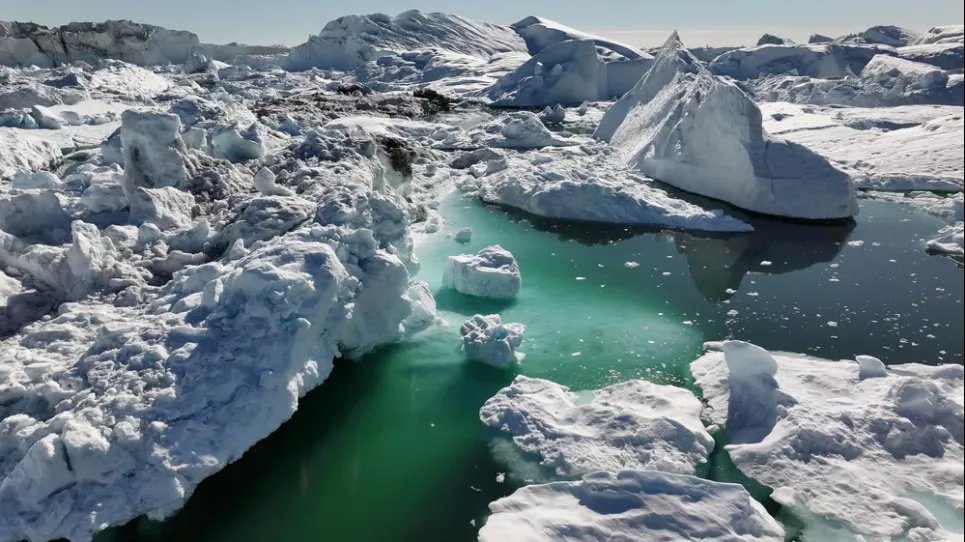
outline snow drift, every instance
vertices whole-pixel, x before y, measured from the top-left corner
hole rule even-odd
[[[855,196],[849,178],[818,155],[799,145],[772,138],[763,131],[760,109],[740,88],[713,75],[686,50],[675,32],[662,48],[649,72],[606,112],[593,136],[611,143],[621,160],[651,177],[688,191],[722,200],[751,211],[801,219],[833,219],[853,216],[858,211]]]

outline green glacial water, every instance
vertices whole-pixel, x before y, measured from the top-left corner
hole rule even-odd
[[[418,277],[430,283],[447,326],[428,331],[409,342],[383,348],[358,361],[340,361],[328,381],[304,398],[294,418],[235,463],[203,483],[181,512],[161,523],[140,519],[102,534],[100,540],[455,542],[474,540],[490,501],[508,494],[528,480],[546,476],[478,421],[478,407],[518,373],[554,380],[577,389],[592,389],[635,377],[690,387],[688,366],[707,339],[742,338],[763,346],[840,359],[868,353],[889,362],[960,362],[963,355],[963,272],[955,262],[923,252],[924,241],[940,227],[940,221],[895,204],[864,201],[855,224],[812,226],[753,218],[755,234],[703,237],[684,233],[554,224],[454,196],[440,206],[448,227],[416,244],[423,268]],[[474,299],[439,289],[446,256],[473,251],[497,243],[514,253],[524,274],[521,295],[510,303]],[[500,312],[504,320],[526,323],[525,360],[517,370],[502,370],[465,361],[459,347],[458,324],[476,313]],[[721,453],[700,473],[719,480],[743,481]],[[465,225],[474,229],[472,242],[463,246],[446,237]],[[793,527],[793,519],[771,505],[770,510]],[[496,483],[497,473],[511,471],[506,483]],[[766,494],[749,484],[761,499]]]

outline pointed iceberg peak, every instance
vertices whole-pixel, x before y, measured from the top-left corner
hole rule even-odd
[[[678,66],[686,66],[691,68],[685,71],[692,72],[698,71],[701,67],[700,63],[683,44],[678,33],[675,29],[661,47],[655,57],[655,63],[667,64],[668,60],[665,60],[669,57],[676,60],[671,61]]]
[[[668,49],[680,49],[684,48],[684,47],[677,31],[674,29],[670,35],[661,47],[661,51]]]

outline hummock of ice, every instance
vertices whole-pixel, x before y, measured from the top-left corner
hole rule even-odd
[[[385,55],[395,55],[405,52],[440,50],[452,53],[488,58],[497,53],[526,51],[525,43],[511,28],[443,13],[423,13],[416,10],[410,10],[393,17],[384,14],[352,15],[341,17],[326,24],[320,34],[310,37],[307,42],[289,51],[288,68],[298,70],[317,68],[351,70]]]
[[[496,245],[484,248],[475,254],[466,254],[449,257],[444,268],[443,285],[464,294],[481,297],[504,299],[515,297],[521,288],[521,277],[518,263],[510,252]]]
[[[478,314],[463,323],[460,329],[463,349],[467,356],[472,360],[499,367],[505,367],[522,362],[524,355],[515,351],[521,345],[526,326],[519,323],[503,323],[499,314],[483,315]]]
[[[890,366],[883,377],[879,368],[871,373],[867,358],[863,363],[814,359],[794,354],[773,354],[740,340],[709,344],[707,353],[692,363],[691,369],[707,403],[705,417],[729,431],[730,443],[726,448],[738,469],[774,490],[771,497],[791,510],[808,524],[806,534],[821,540],[855,540],[859,534],[867,540],[887,540],[905,535],[917,540],[933,540],[949,534],[939,520],[961,514],[963,506],[963,388],[965,376],[960,365],[927,366],[914,364]]]
[[[520,376],[487,401],[480,410],[480,419],[487,425],[509,433],[522,450],[540,455],[542,464],[554,469],[560,475],[578,475],[599,471],[648,470],[692,474],[696,466],[705,461],[715,445],[700,419],[701,402],[688,390],[636,380],[615,384],[592,392],[588,399],[572,392],[566,387],[549,381]]]
[[[754,79],[761,76],[780,74],[790,74],[820,78],[840,78],[852,73],[858,73],[871,58],[879,52],[879,48],[835,43],[817,43],[815,44],[766,44],[728,51],[713,59],[708,66],[713,73],[740,79]]]
[[[515,70],[499,79],[486,93],[496,106],[528,107],[562,104],[576,105],[584,102],[612,99],[620,96],[630,89],[646,72],[652,63],[652,59],[617,60],[606,62],[599,55],[595,42],[587,39],[556,42],[541,50]]]
[[[536,215],[556,219],[667,227],[711,231],[751,231],[753,227],[738,219],[725,215],[720,211],[710,211],[671,196],[647,179],[615,164],[601,146],[583,145],[576,147],[543,150],[526,154],[510,155],[479,164],[470,169],[472,176],[462,182],[463,189],[474,193],[484,201],[517,208]]]
[[[562,540],[577,542],[595,542],[605,540],[628,542],[683,542],[697,540],[709,542],[741,541],[779,542],[784,539],[783,528],[740,485],[719,483],[690,476],[649,471],[626,470],[619,472],[599,472],[585,476],[580,481],[565,481],[526,486],[490,504],[491,515],[478,534],[480,542],[554,542]]]
[[[621,160],[651,177],[685,190],[718,199],[752,211],[781,216],[806,219],[833,219],[853,216],[857,211],[857,203],[849,178],[818,155],[800,145],[772,138],[763,131],[761,113],[757,105],[738,87],[711,74],[682,46],[675,32],[660,51],[651,70],[625,95],[607,111],[594,135],[610,143]]]

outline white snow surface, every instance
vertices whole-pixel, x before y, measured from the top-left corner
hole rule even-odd
[[[518,323],[503,323],[499,314],[485,315],[478,314],[463,323],[460,329],[463,350],[471,360],[499,367],[505,367],[520,363],[525,356],[516,351],[522,343],[523,336],[525,331],[525,325]]]
[[[806,522],[805,537],[823,540],[891,540],[905,535],[917,540],[935,540],[953,535],[947,529],[956,529],[956,525],[942,525],[940,519],[962,515],[963,505],[963,387],[965,380],[962,365],[896,365],[888,367],[886,376],[862,377],[868,366],[866,362],[818,360],[795,354],[771,353],[754,345],[736,340],[707,344],[707,352],[690,366],[707,404],[704,415],[720,427],[727,428],[730,440],[727,449],[736,466],[745,474],[774,489],[771,497],[789,508]]]
[[[480,410],[480,418],[484,424],[510,434],[514,443],[525,452],[538,454],[542,464],[553,469],[561,476],[581,475],[598,471],[647,470],[691,474],[699,463],[704,463],[715,445],[700,419],[701,403],[691,392],[682,388],[655,384],[641,380],[623,382],[580,395],[561,385],[549,381],[518,375],[512,383],[487,401]]]
[[[877,108],[835,108],[775,102],[760,104],[765,129],[771,133],[803,145],[824,156],[851,176],[856,187],[863,189],[961,191],[964,183],[962,158],[965,147],[962,136],[964,115],[961,107],[917,105]]]
[[[599,472],[587,475],[578,481],[565,481],[526,486],[490,504],[491,515],[479,533],[479,542],[553,542],[563,540],[575,542],[593,542],[605,540],[628,542],[744,541],[779,542],[784,539],[783,529],[740,485],[719,483],[690,476],[650,471],[625,470],[618,472]]]
[[[710,73],[682,46],[675,32],[663,46],[649,72],[606,112],[594,136],[610,143],[621,161],[651,177],[685,190],[725,201],[748,210],[791,218],[828,219],[849,217],[857,213],[857,204],[850,179],[820,156],[800,145],[771,137],[762,128],[761,110],[739,87]]]
[[[405,52],[419,52],[433,49],[487,58],[497,53],[526,51],[525,43],[511,28],[443,13],[423,13],[416,10],[410,10],[393,17],[384,14],[352,15],[341,17],[326,24],[320,34],[310,37],[307,42],[292,49],[288,57],[288,69],[302,70],[316,68],[351,70],[382,56],[395,55]]]
[[[543,217],[568,220],[654,226],[711,231],[751,231],[753,227],[738,219],[725,215],[720,211],[710,211],[671,196],[648,179],[615,163],[601,146],[583,145],[578,147],[548,148],[524,154],[512,154],[483,163],[470,169],[472,175],[462,182],[462,189],[473,193],[486,202],[509,206]]]
[[[511,253],[497,245],[482,248],[477,254],[466,254],[448,257],[443,274],[443,285],[464,294],[495,299],[506,299],[515,297],[521,286],[521,277],[519,265]]]

